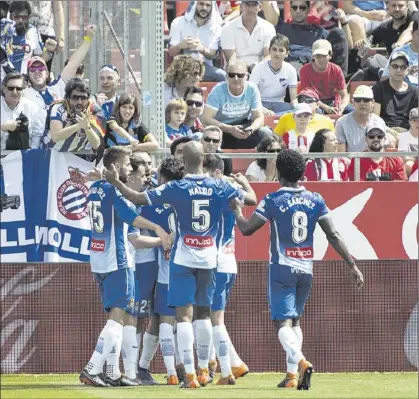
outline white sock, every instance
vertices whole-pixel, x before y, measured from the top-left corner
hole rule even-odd
[[[122,341],[118,341],[113,347],[106,360],[106,376],[111,378],[111,379],[115,380],[121,377],[120,366],[120,358]]]
[[[140,367],[147,370],[150,368],[150,364],[154,357],[159,345],[159,337],[150,334],[145,331],[143,338],[143,347],[139,363]]]
[[[287,358],[287,373],[297,374],[298,370],[298,363],[293,362],[293,361],[288,355]],[[299,344],[299,345],[300,351],[302,347],[303,337],[302,331],[300,326],[293,326],[292,329],[297,337]]]
[[[175,330],[174,328],[173,337],[174,337],[175,351],[175,363],[176,365],[183,364],[181,358],[179,351],[178,345],[177,332],[177,325]]]
[[[123,357],[124,371],[126,376],[131,379],[136,379],[136,362],[138,354],[138,346],[136,334],[136,327],[132,326],[124,326],[123,333],[122,349]]]
[[[140,352],[142,337],[142,332],[140,332],[136,334],[137,343],[138,349],[136,361],[136,365],[139,361]]]
[[[229,341],[229,351],[231,366],[234,367],[238,367],[242,365],[243,363],[242,359],[238,355],[232,342],[230,336],[228,336]],[[228,331],[227,334],[228,335]]]
[[[299,343],[297,336],[291,327],[286,326],[279,329],[278,337],[287,355],[287,358],[290,358],[292,362],[296,363],[298,365],[299,361],[305,358],[301,351]]]
[[[196,320],[197,332],[196,343],[197,341],[198,363],[198,367],[202,369],[208,368],[208,365],[210,353],[210,349],[212,341],[212,324],[210,318],[205,320]]]
[[[96,375],[103,372],[103,367],[106,360],[113,347],[118,345],[118,341],[122,343],[122,334],[123,326],[115,321],[109,319],[101,332],[95,349],[90,360],[87,365],[86,368],[89,374]]]
[[[197,353],[197,357],[198,357],[197,340],[197,320],[194,320],[192,323],[193,328],[194,342],[194,346]]]
[[[168,375],[176,375],[174,352],[175,352],[174,343],[173,326],[167,323],[162,323],[159,328],[159,332],[160,346],[164,362],[167,369]]]
[[[213,339],[211,344],[210,351],[209,360],[212,361],[216,361],[216,350],[214,344],[214,333],[213,335]]]
[[[224,325],[213,326],[213,340],[219,362],[220,362],[221,374],[223,378],[225,378],[232,374],[230,359],[229,350],[229,337],[226,329]]]
[[[180,356],[181,363],[183,363],[187,374],[194,374],[195,372],[194,362],[193,343],[193,330],[192,323],[188,322],[178,322],[177,325],[177,336],[178,348]]]

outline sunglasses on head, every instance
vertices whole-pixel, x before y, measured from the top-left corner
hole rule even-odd
[[[71,98],[72,100],[77,101],[79,100],[86,101],[88,100],[88,96],[82,95],[72,95]]]
[[[198,108],[203,106],[203,102],[199,101],[190,100],[186,100],[187,105],[190,107],[194,106]]]
[[[206,143],[210,143],[219,144],[221,140],[219,139],[215,139],[208,137],[204,137],[203,139]]]
[[[360,102],[368,103],[373,101],[372,99],[366,98],[354,98],[354,102],[357,103],[362,103]]]
[[[380,140],[385,138],[385,134],[381,133],[368,133],[367,136],[367,138],[372,140],[373,139],[377,138],[380,139]]]
[[[33,66],[29,67],[29,71],[32,72],[42,72],[47,70],[47,68],[43,65],[35,65],[37,66]]]
[[[238,77],[236,78],[242,79],[246,77],[246,73],[228,73],[229,78],[233,78],[231,79]]]
[[[298,100],[299,103],[304,103],[308,104],[315,103],[318,101],[316,99],[308,97],[299,97]]]
[[[16,90],[17,92],[21,92],[23,89],[23,87],[11,86],[6,86],[9,92],[10,90],[11,92]]]
[[[306,5],[298,6],[300,5],[295,5],[291,6],[292,10],[295,11],[301,10],[302,11],[307,11],[307,9],[308,9]]]

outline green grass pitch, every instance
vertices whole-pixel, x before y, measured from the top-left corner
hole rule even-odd
[[[282,375],[270,373],[260,374],[254,373],[238,380],[235,386],[218,386],[211,384],[204,388],[189,390],[161,385],[152,387],[104,388],[92,388],[81,385],[78,380],[78,375],[73,374],[63,375],[1,375],[1,398],[35,399],[40,398],[193,398],[245,398],[249,399],[256,398],[349,398],[418,398],[418,378],[417,373],[362,373],[328,374],[313,374],[311,391],[283,390],[275,387],[282,377]],[[163,384],[166,380],[160,375],[155,378]]]

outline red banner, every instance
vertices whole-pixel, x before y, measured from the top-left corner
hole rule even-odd
[[[340,234],[346,242],[353,257],[358,260],[395,259],[403,260],[412,259],[418,259],[418,242],[417,238],[418,216],[418,184],[402,182],[387,182],[373,183],[369,182],[349,183],[328,183],[309,183],[305,185],[307,189],[318,192],[323,195],[331,212],[333,221]],[[268,260],[270,236],[268,222],[262,229],[250,237],[243,237],[237,230],[236,239],[236,255],[238,260]],[[340,258],[329,245],[324,234],[318,225],[315,233],[314,260],[336,260]],[[270,183],[257,183],[252,185],[256,192],[258,201],[262,200],[266,194],[277,190],[280,186]],[[247,217],[251,216],[254,208],[245,208],[245,213]]]

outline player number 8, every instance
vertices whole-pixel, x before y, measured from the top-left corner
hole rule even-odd
[[[298,212],[295,212],[292,218],[292,223],[293,227],[292,236],[294,242],[297,243],[301,243],[305,241],[307,237],[307,234],[308,218],[306,213],[300,211],[296,211]]]

